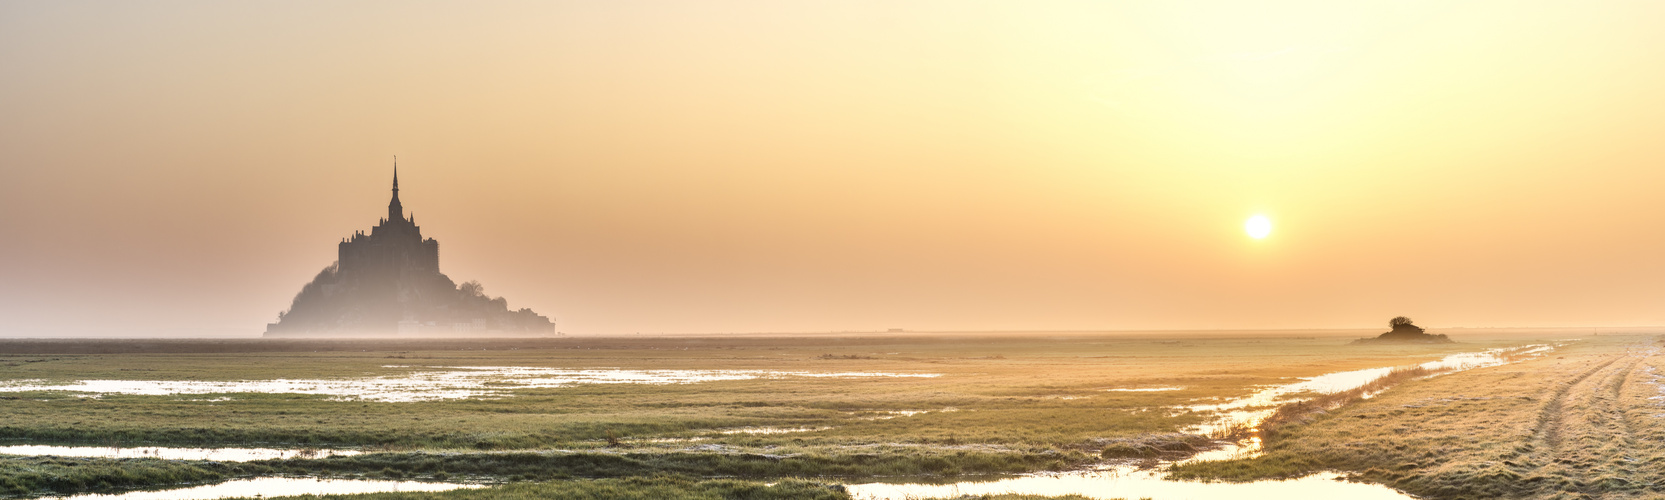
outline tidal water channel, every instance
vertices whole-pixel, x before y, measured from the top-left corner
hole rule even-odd
[[[266,477],[230,481],[209,485],[163,490],[146,490],[112,494],[84,494],[45,498],[55,500],[213,500],[229,498],[289,496],[302,495],[330,495],[393,492],[430,492],[485,487],[474,484],[379,480],[352,480]]]
[[[1323,498],[1357,500],[1403,500],[1416,498],[1382,485],[1346,482],[1337,473],[1322,473],[1291,480],[1274,480],[1240,483],[1177,481],[1165,479],[1166,473],[1156,470],[1137,470],[1130,467],[1124,469],[1021,476],[983,482],[963,482],[947,484],[897,484],[875,483],[845,486],[856,500],[902,500],[922,498],[957,498],[968,495],[1015,493],[1050,496],[1077,495],[1095,499],[1149,499],[1160,500],[1229,498],[1234,499],[1262,499]]]
[[[488,379],[507,387],[555,387],[584,383],[635,383],[662,384],[775,377],[933,377],[937,374],[853,372],[839,373],[697,370],[570,370],[506,367],[456,367],[446,371],[415,373],[407,376],[337,381],[282,380],[254,382],[83,381],[69,384],[0,386],[0,392],[51,390],[140,394],[220,394],[242,392],[291,392],[350,395],[387,401],[414,401],[490,395],[482,390],[457,388]],[[1347,482],[1340,473],[1326,472],[1295,479],[1238,483],[1167,480],[1167,462],[1154,469],[1112,464],[1094,470],[1059,473],[1042,473],[950,483],[871,483],[844,485],[859,500],[894,500],[988,494],[1081,495],[1092,499],[1147,498],[1158,500],[1221,498],[1302,498],[1405,499],[1415,498],[1383,485]],[[343,494],[401,491],[435,491],[483,487],[475,484],[404,481],[264,477],[183,488],[108,494],[86,494],[47,498],[78,500],[137,500],[160,499],[209,500],[238,497]],[[1394,366],[1327,374],[1262,389],[1244,397],[1218,403],[1190,405],[1170,410],[1215,412],[1214,421],[1189,431],[1204,432],[1236,422],[1257,425],[1279,405],[1299,400],[1301,394],[1329,394],[1355,389],[1392,372]],[[324,450],[65,447],[21,445],[0,447],[0,454],[18,455],[237,461],[319,457],[361,453],[347,450]],[[1554,346],[1534,345],[1451,355],[1419,366],[1447,373],[1503,364],[1548,353]],[[1256,439],[1189,457],[1186,462],[1252,458],[1261,453]],[[724,434],[798,432],[814,428],[744,428]],[[1130,389],[1136,391],[1173,390],[1165,388]]]
[[[1399,367],[1381,367],[1325,374],[1303,379],[1299,382],[1264,388],[1249,395],[1220,403],[1189,405],[1179,409],[1200,412],[1214,412],[1218,415],[1209,422],[1186,430],[1195,434],[1208,435],[1236,425],[1256,426],[1270,416],[1278,405],[1295,401],[1292,397],[1305,393],[1330,394],[1356,389],[1389,374]],[[1436,361],[1426,362],[1416,366],[1444,374],[1485,367],[1503,365],[1518,359],[1539,356],[1553,349],[1550,345],[1537,344],[1518,347],[1491,349],[1477,352],[1453,354]]]
[[[922,498],[957,498],[961,496],[1010,493],[1051,496],[1076,495],[1097,499],[1148,498],[1154,500],[1229,499],[1345,498],[1350,500],[1407,499],[1416,498],[1384,485],[1348,482],[1341,473],[1325,472],[1288,480],[1271,480],[1241,483],[1168,480],[1167,468],[1174,463],[1164,463],[1154,468],[1111,465],[1088,471],[1031,474],[993,479],[945,483],[872,483],[845,485],[856,500],[908,500]],[[1273,412],[1277,405],[1300,400],[1297,396],[1304,393],[1331,394],[1359,388],[1394,371],[1395,366],[1333,373],[1302,379],[1298,382],[1265,388],[1250,395],[1221,403],[1193,405],[1173,410],[1210,411],[1218,413],[1212,422],[1188,430],[1201,433],[1224,428],[1236,422],[1256,426]],[[1446,374],[1476,368],[1502,365],[1521,359],[1543,355],[1554,348],[1548,345],[1534,345],[1451,355],[1418,366]],[[1261,453],[1258,437],[1224,448],[1200,453],[1183,462],[1215,461],[1254,458]]]
[[[933,378],[941,375],[929,373],[825,372],[750,370],[643,370],[481,366],[475,367],[420,367],[391,365],[384,368],[410,368],[411,372],[400,375],[346,379],[281,379],[248,381],[84,380],[56,383],[34,380],[22,380],[0,383],[0,392],[27,392],[48,391],[81,393],[90,395],[111,394],[149,395],[232,395],[240,393],[331,395],[334,399],[392,402],[408,402],[501,397],[516,389],[555,388],[586,384],[635,384],[658,385],[792,377],[853,379],[868,378]]]
[[[355,450],[304,449],[230,448],[112,447],[87,447],[24,445],[0,446],[0,455],[44,456],[110,458],[154,458],[168,460],[202,460],[228,462],[245,462],[262,460],[304,458],[325,458],[331,456],[349,456],[363,453]]]

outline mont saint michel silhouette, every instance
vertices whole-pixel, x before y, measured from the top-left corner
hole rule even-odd
[[[413,217],[405,217],[400,199],[396,165],[387,216],[367,234],[360,230],[338,244],[338,261],[326,267],[298,293],[289,309],[278,314],[278,322],[268,324],[265,336],[462,336],[529,335],[552,333],[555,327],[551,320],[526,308],[510,311],[504,298],[486,297],[479,282],[471,281],[458,285],[438,270],[438,241],[422,237]]]

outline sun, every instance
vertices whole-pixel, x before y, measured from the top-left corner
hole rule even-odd
[[[1246,221],[1244,226],[1245,230],[1250,237],[1256,239],[1264,239],[1269,235],[1272,229],[1271,221],[1263,215],[1258,214],[1251,217]]]

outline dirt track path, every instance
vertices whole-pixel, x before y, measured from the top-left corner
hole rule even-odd
[[[1555,350],[1540,358],[1403,383],[1366,400],[1356,402],[1280,430],[1263,457],[1250,460],[1193,465],[1185,472],[1200,477],[1251,479],[1294,476],[1324,470],[1348,471],[1354,479],[1386,484],[1428,499],[1665,499],[1665,336],[1649,332],[1560,340]]]
[[[1658,494],[1665,485],[1665,470],[1660,467],[1661,456],[1647,451],[1659,449],[1638,436],[1638,431],[1652,427],[1652,422],[1640,419],[1645,413],[1657,413],[1657,405],[1648,399],[1649,393],[1658,394],[1650,387],[1652,375],[1649,362],[1658,353],[1655,349],[1635,348],[1607,358],[1573,377],[1551,393],[1540,411],[1529,454],[1511,465],[1522,481],[1539,484],[1553,491],[1617,497]]]

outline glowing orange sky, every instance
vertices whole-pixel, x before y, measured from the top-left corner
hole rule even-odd
[[[384,214],[392,154],[400,155],[402,200],[441,247],[441,270],[557,319],[560,331],[583,333],[766,331],[1374,327],[1399,314],[1429,326],[1665,325],[1665,127],[1664,2],[885,2],[382,2],[3,2],[0,13],[0,336],[256,334],[335,253],[336,242]],[[1265,241],[1245,237],[1243,220],[1263,212],[1276,227]]]

